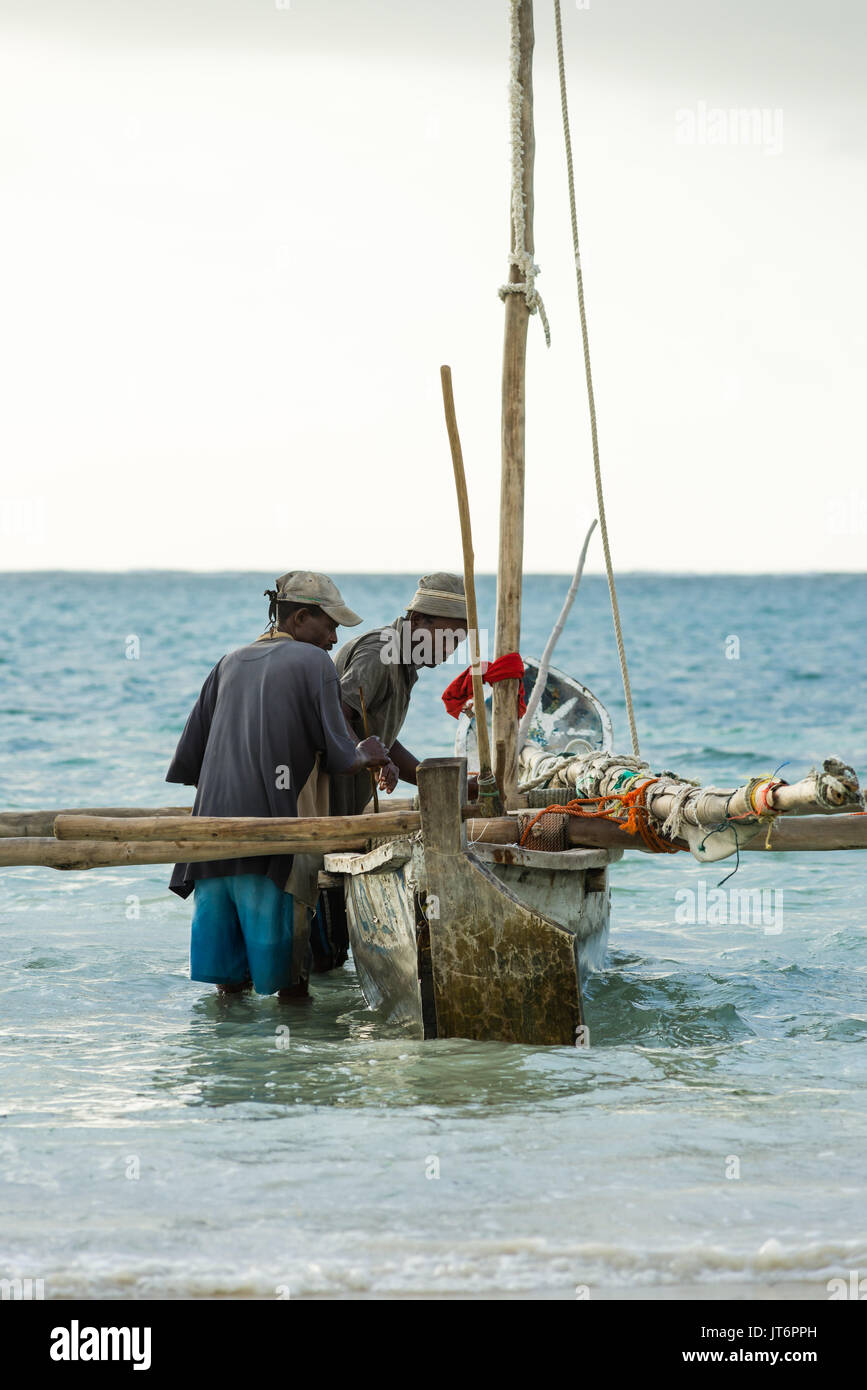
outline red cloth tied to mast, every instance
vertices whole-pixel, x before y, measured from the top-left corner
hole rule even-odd
[[[524,664],[518,652],[509,652],[491,662],[481,662],[482,678],[483,682],[492,685],[501,681],[511,679],[518,679],[518,713],[519,717],[525,713],[526,707],[523,684]],[[464,672],[454,679],[442,693],[442,699],[448,711],[453,717],[458,718],[466,703],[472,700],[473,695],[472,680],[472,667],[468,667]]]

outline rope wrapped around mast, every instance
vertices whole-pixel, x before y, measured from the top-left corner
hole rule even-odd
[[[510,0],[510,81],[509,86],[511,151],[511,211],[514,243],[509,255],[509,263],[517,268],[521,277],[518,281],[508,281],[499,288],[499,295],[504,302],[508,294],[521,294],[531,315],[539,311],[547,343],[550,347],[550,328],[544,304],[535,284],[535,277],[541,271],[526,247],[526,206],[524,194],[524,147],[521,127],[524,96],[523,86],[520,80],[520,36],[518,12],[520,0]]]

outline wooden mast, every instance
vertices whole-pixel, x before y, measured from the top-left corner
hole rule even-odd
[[[502,382],[501,471],[499,550],[494,657],[520,649],[522,581],[525,455],[525,371],[529,308],[523,294],[509,292],[505,297],[505,321]],[[532,0],[518,0],[519,79],[522,91],[520,128],[523,144],[523,188],[525,211],[524,247],[533,255],[533,179],[535,144],[533,114],[532,63],[534,35]],[[507,808],[516,806],[518,742],[517,679],[494,684],[492,698],[495,769]],[[509,281],[519,284],[525,271],[513,262],[510,268]],[[510,247],[515,252],[515,228],[512,220]]]

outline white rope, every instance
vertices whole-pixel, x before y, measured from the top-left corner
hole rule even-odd
[[[685,812],[686,802],[697,800],[697,788],[685,783],[676,793],[669,813],[662,825],[662,835],[674,839],[682,836],[685,819]]]
[[[499,288],[500,298],[504,300],[508,294],[521,294],[531,314],[539,312],[545,334],[546,342],[550,347],[550,329],[543,301],[535,285],[535,277],[541,271],[526,247],[526,206],[524,194],[524,149],[521,129],[524,93],[520,78],[520,34],[518,13],[520,0],[510,0],[510,125],[512,157],[511,162],[511,211],[513,231],[513,245],[509,255],[509,264],[517,268],[521,276],[520,280],[507,282]]]
[[[518,791],[522,793],[535,789],[551,781],[558,771],[571,765],[575,756],[573,752],[565,755],[550,754],[550,760],[540,760],[536,765],[535,774],[531,780],[519,783]],[[539,768],[543,769],[540,773]]]
[[[610,551],[602,485],[598,443],[595,401],[592,379],[577,222],[571,137],[567,101],[560,7],[559,0],[554,1],[557,54],[563,127],[566,156],[573,246],[591,428],[595,480],[599,519],[614,626],[626,704],[633,754],[639,757],[639,745]]]
[[[576,795],[595,796],[607,795],[623,788],[616,786],[625,772],[632,774],[633,780],[639,776],[652,775],[649,765],[638,756],[615,755],[604,752],[596,752],[592,754],[577,757],[569,770],[569,776],[576,789]]]
[[[552,656],[557,643],[563,631],[582,577],[587,552],[592,533],[597,523],[594,517],[586,534],[573,579],[568,590],[562,609],[548,640],[540,661],[536,679],[526,710],[519,724],[518,735],[518,744],[519,750],[527,736],[534,715],[546,685]]]

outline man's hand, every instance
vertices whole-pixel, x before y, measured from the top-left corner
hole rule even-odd
[[[380,768],[377,781],[379,790],[391,793],[397,785],[400,776],[398,767],[392,760],[387,765]]]
[[[479,791],[478,786],[479,779],[478,774],[469,774],[467,778],[467,793],[469,802],[478,800]]]
[[[384,767],[390,763],[389,751],[378,737],[370,736],[357,744],[358,761],[355,771],[376,767]]]

